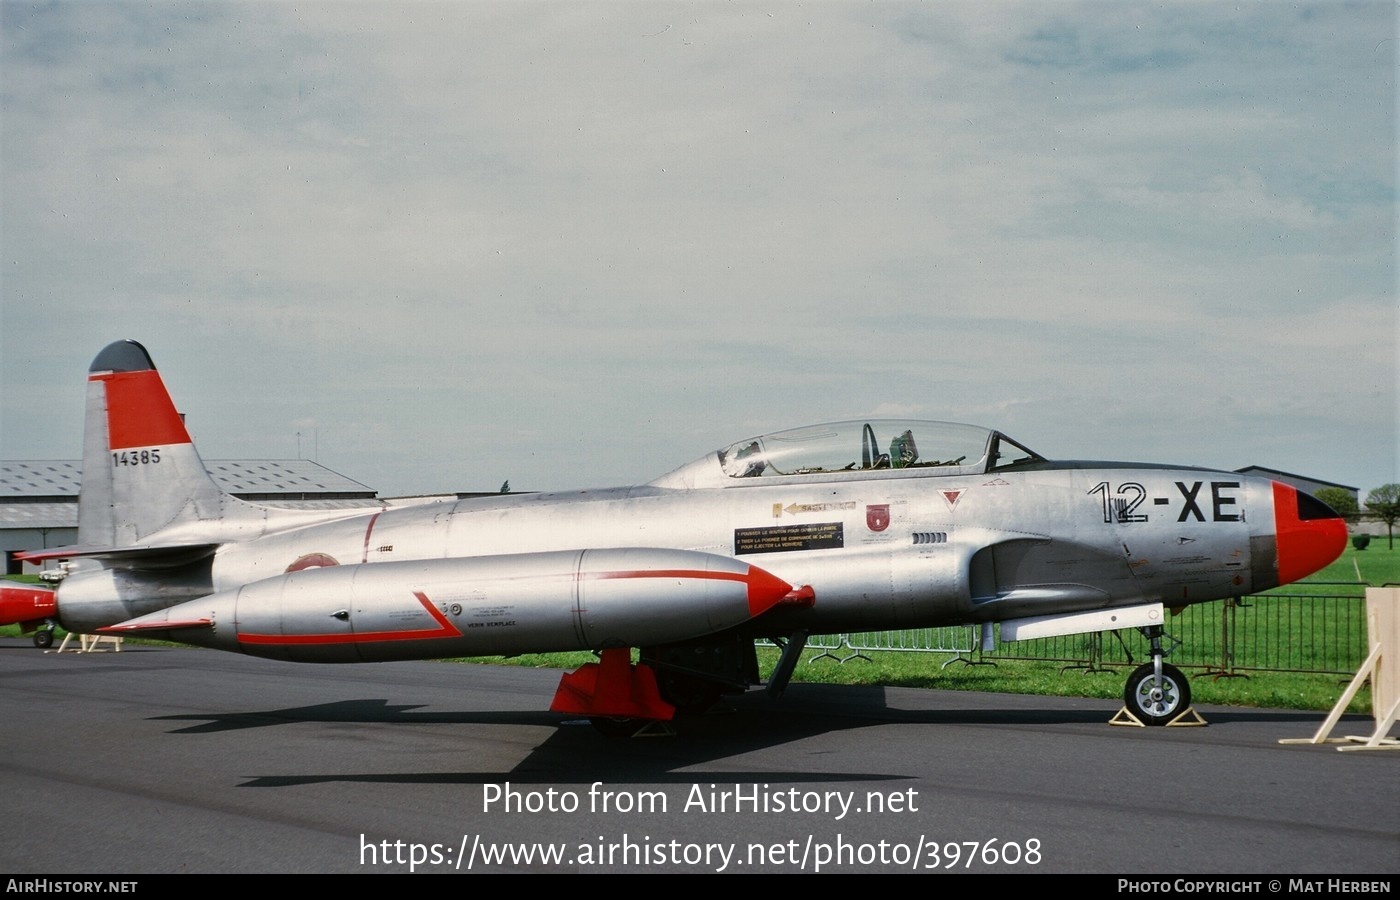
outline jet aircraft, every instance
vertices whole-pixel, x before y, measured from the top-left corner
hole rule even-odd
[[[551,707],[620,731],[700,709],[760,683],[754,641],[767,637],[784,649],[767,690],[780,695],[809,635],[1000,622],[1002,640],[1137,627],[1151,640],[1151,660],[1130,674],[1123,693],[1127,710],[1146,725],[1168,724],[1190,708],[1189,683],[1163,656],[1168,610],[1273,588],[1322,569],[1344,549],[1345,523],[1331,508],[1287,484],[1232,472],[1148,464],[1049,460],[995,429],[943,422],[849,421],[774,432],[727,445],[646,484],[615,489],[500,495],[396,507],[333,511],[286,510],[243,502],[224,493],[210,478],[148,352],[133,340],[103,348],[89,368],[78,545],[28,554],[28,560],[67,559],[69,572],[57,591],[58,620],[71,631],[140,634],[282,660],[343,663],[575,650],[595,650],[600,660],[563,676]]]
[[[0,581],[0,625],[20,624],[23,633],[33,632],[33,641],[36,647],[45,648],[52,645],[56,604],[54,589],[10,581]]]

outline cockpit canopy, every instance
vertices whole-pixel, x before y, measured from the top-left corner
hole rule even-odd
[[[980,426],[935,421],[859,420],[798,428],[739,441],[652,483],[658,486],[736,483],[735,479],[768,479],[788,476],[841,475],[845,473],[872,473],[884,470],[921,470],[927,475],[978,474],[1043,458],[1000,433]]]

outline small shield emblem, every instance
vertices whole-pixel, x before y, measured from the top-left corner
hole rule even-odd
[[[866,519],[868,528],[873,532],[881,532],[887,529],[890,523],[890,505],[866,505]]]

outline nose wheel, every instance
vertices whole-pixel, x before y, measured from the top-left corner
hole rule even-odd
[[[1163,660],[1165,654],[1162,645],[1163,631],[1160,625],[1140,629],[1151,643],[1151,661],[1140,666],[1132,672],[1126,682],[1123,695],[1125,708],[1112,720],[1111,724],[1150,726],[1183,725],[1203,725],[1207,723],[1191,709],[1191,695],[1189,683],[1181,671]]]
[[[1147,663],[1137,668],[1128,678],[1124,692],[1124,703],[1130,713],[1144,724],[1151,726],[1166,725],[1190,708],[1190,688],[1185,676],[1173,665],[1161,663],[1158,657],[1153,663]]]

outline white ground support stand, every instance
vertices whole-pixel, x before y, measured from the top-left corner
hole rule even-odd
[[[97,652],[120,652],[124,638],[119,636],[95,635],[79,634],[79,647],[70,652],[92,653]],[[58,648],[44,651],[46,653],[61,653],[66,651],[75,633],[69,632],[65,636]],[[108,648],[104,649],[102,644],[108,644]]]
[[[1308,743],[1342,743],[1338,751],[1373,750],[1400,750],[1400,740],[1387,736],[1400,716],[1400,588],[1368,588],[1366,592],[1368,623],[1371,651],[1315,735],[1307,739],[1282,739],[1281,744]],[[1329,738],[1330,734],[1348,705],[1369,677],[1372,687],[1372,711],[1376,727],[1372,735]]]

